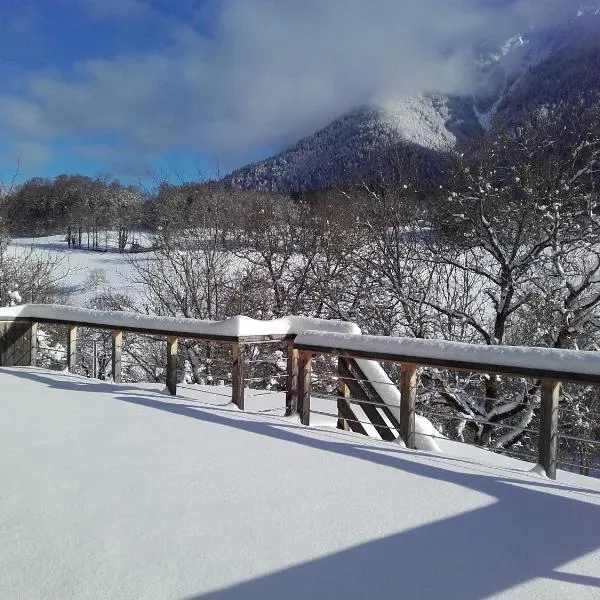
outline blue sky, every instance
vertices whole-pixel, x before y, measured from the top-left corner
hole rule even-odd
[[[268,156],[355,106],[398,94],[413,94],[424,90],[463,91],[473,84],[469,49],[475,41],[498,41],[525,23],[532,13],[556,0],[273,0],[0,0],[0,175],[5,185],[18,170],[18,181],[36,176],[51,177],[61,173],[106,174],[131,182],[151,179],[150,172],[177,180],[219,175],[247,162]]]

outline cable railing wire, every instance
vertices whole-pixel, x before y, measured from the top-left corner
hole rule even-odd
[[[559,407],[559,411],[564,412],[566,412],[580,416],[585,417],[591,416],[600,417],[600,413],[589,411],[582,411],[568,408],[564,407]]]
[[[490,451],[497,454],[521,456],[531,461],[535,462],[538,459],[533,450],[531,454],[528,453],[486,446],[476,446],[467,442],[459,440],[454,440],[449,438],[445,438],[442,434],[435,434],[419,432],[415,432],[415,436],[429,437],[435,439],[443,439],[450,442],[470,446],[477,447],[483,450]]]
[[[332,402],[340,400],[344,400],[352,404],[365,404],[370,405],[381,408],[399,408],[399,405],[389,405],[384,403],[358,399],[352,397],[340,395],[326,394],[319,394],[321,393],[311,396],[316,399],[320,399]]]
[[[490,421],[484,421],[477,418],[466,416],[468,415],[450,415],[426,410],[418,408],[417,412],[425,416],[429,415],[431,416],[435,416],[449,420],[465,420],[477,423],[477,424],[486,425],[497,428],[504,428],[528,432],[533,434],[538,435],[539,431],[523,427],[512,425],[492,422]]]
[[[363,382],[371,384],[388,385],[388,386],[397,387],[397,384],[391,381],[380,381],[372,380],[365,378],[358,378],[343,376],[336,376],[332,375],[332,376],[325,379],[333,382],[344,381],[344,380],[348,381]]]
[[[281,374],[277,375],[267,375],[260,377],[256,377],[244,378],[245,383],[246,382],[263,381],[271,379],[278,379],[287,378],[287,374]]]
[[[591,471],[600,473],[600,467],[594,467],[583,465],[579,463],[560,460],[557,460],[557,464],[570,467],[573,469]],[[572,469],[570,472],[574,472]]]
[[[382,426],[377,426],[370,421],[364,421],[362,420],[343,417],[337,414],[322,412],[324,411],[312,410],[311,408],[311,414],[317,414],[323,416],[327,416],[338,419],[341,419],[345,421],[358,423],[372,427],[375,429]]]
[[[483,449],[499,454],[511,456],[518,456],[523,457],[530,461],[535,462],[537,461],[537,452],[533,451],[529,453],[506,449],[491,447],[482,447]]]
[[[559,438],[564,439],[575,441],[582,443],[590,444],[598,446],[600,446],[600,441],[583,438],[568,435],[559,433]]]
[[[536,407],[540,405],[539,400],[534,402],[518,402],[510,400],[502,399],[497,399],[484,396],[476,396],[464,394],[470,400],[477,400],[486,401],[491,400],[495,406],[511,405],[516,406]],[[429,394],[436,394],[441,396],[441,393],[437,391],[426,392]],[[453,395],[450,391],[449,395]]]
[[[492,401],[496,405],[503,405],[524,406],[528,407],[535,406],[539,406],[539,400],[532,402],[519,402],[508,399],[496,398],[485,396],[469,394],[464,394],[469,400]],[[388,385],[393,387],[397,387],[396,383],[389,381],[375,381],[367,379],[348,377],[343,377],[332,377],[327,380],[334,382],[346,380],[374,384]],[[424,393],[441,395],[441,392],[437,390],[429,390]],[[454,392],[448,392],[451,394],[458,394]]]

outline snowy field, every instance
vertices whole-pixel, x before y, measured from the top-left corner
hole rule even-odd
[[[0,599],[173,599],[388,598],[466,600],[486,598],[595,599],[600,595],[600,481],[560,472],[556,483],[531,472],[531,465],[464,446],[432,455],[324,427],[303,428],[293,421],[263,413],[275,399],[251,397],[247,413],[231,407],[227,388],[182,388],[174,399],[154,385],[115,385],[32,368],[1,369],[0,430]]]
[[[113,234],[109,239],[109,248],[108,252],[91,251],[84,249],[69,249],[64,235],[60,235],[31,238],[16,238],[11,240],[9,248],[18,253],[31,251],[45,253],[60,259],[59,272],[67,275],[61,283],[65,286],[68,293],[65,303],[84,306],[96,295],[111,290],[115,290],[125,293],[135,293],[135,289],[129,281],[132,269],[127,260],[128,254],[120,254],[116,249],[116,241]],[[153,253],[132,255],[138,258],[151,257]],[[142,234],[136,233],[137,238],[143,243],[149,243],[149,241],[140,237]]]

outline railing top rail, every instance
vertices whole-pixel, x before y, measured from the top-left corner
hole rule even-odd
[[[522,376],[589,383],[600,383],[600,352],[531,347],[474,345],[466,343],[406,338],[348,334],[318,331],[306,331],[296,337],[295,346],[298,350],[337,355],[344,357],[413,364],[448,369]]]
[[[261,342],[281,340],[291,338],[301,331],[313,329],[341,332],[359,333],[360,329],[356,325],[346,322],[295,316],[285,317],[269,321],[262,321],[239,315],[220,321],[199,320],[181,317],[154,316],[122,311],[101,311],[66,305],[44,304],[29,304],[13,307],[0,308],[0,321],[16,321],[20,320],[92,327],[96,328],[119,330],[143,334],[170,336],[227,342]]]

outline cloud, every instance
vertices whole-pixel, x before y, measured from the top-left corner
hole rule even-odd
[[[108,134],[142,162],[178,147],[230,159],[250,157],[261,148],[282,146],[308,133],[346,111],[378,98],[430,91],[454,93],[468,90],[473,84],[473,43],[499,43],[524,27],[533,7],[556,5],[555,0],[523,0],[507,3],[469,0],[212,0],[202,11],[211,15],[210,37],[182,22],[170,21],[170,42],[165,48],[141,55],[134,53],[109,60],[75,62],[71,73],[31,76],[23,95],[0,98],[1,119],[16,134],[67,137],[83,143],[86,138]],[[156,7],[138,0],[86,0],[86,5],[97,17],[134,16]]]
[[[12,130],[17,132],[22,135],[30,135],[38,137],[45,137],[51,134],[51,125],[46,115],[43,110],[42,104],[31,100],[14,97],[0,97],[0,123],[5,131]]]
[[[9,152],[4,153],[1,156],[3,162],[8,164],[9,170],[13,164],[15,168],[33,170],[38,169],[52,162],[55,157],[51,148],[44,144],[39,142],[28,140],[18,140],[13,143]]]

